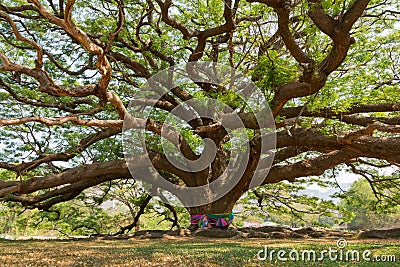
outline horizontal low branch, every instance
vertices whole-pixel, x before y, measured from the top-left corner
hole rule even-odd
[[[371,132],[370,130],[385,126],[378,123],[367,130],[369,131],[353,131],[354,135],[351,133],[339,133],[339,135],[329,136],[324,135],[319,128],[295,128],[283,131],[277,133],[277,148],[281,148],[295,146],[307,147],[311,150],[317,151],[325,153],[330,151],[348,149],[353,150],[366,157],[377,158],[400,163],[400,138],[396,136],[386,137],[378,137],[370,136]],[[348,142],[342,142],[347,139]]]
[[[315,175],[316,176],[322,175],[326,170],[331,168],[342,163],[344,163],[359,155],[353,151],[341,150],[337,150],[324,154],[315,158],[300,161],[292,164],[282,165],[277,165],[272,167],[263,183],[263,184],[276,183],[285,180],[292,182],[296,182],[296,178],[311,176]]]
[[[29,194],[39,190],[80,183],[85,180],[87,180],[89,184],[91,180],[101,177],[109,177],[103,181],[110,180],[128,178],[132,178],[131,174],[128,169],[128,164],[123,160],[118,161],[100,162],[84,165],[69,169],[59,173],[47,175],[42,177],[32,177],[31,179],[18,181],[12,180],[6,181],[0,180],[0,197],[4,197],[7,195],[16,193],[19,194]],[[150,159],[152,165],[156,168],[170,173],[182,178],[183,181],[190,182],[187,180],[192,178],[192,174],[182,170],[169,163],[168,159],[163,155],[159,153],[150,151],[148,154],[138,155],[132,156],[129,162],[129,168],[134,169],[148,168],[149,164],[148,159]],[[51,157],[56,155],[48,155]]]
[[[38,122],[43,124],[47,126],[58,126],[69,122],[75,125],[88,126],[98,127],[103,128],[122,128],[123,122],[122,120],[92,120],[80,119],[75,116],[68,116],[56,118],[45,118],[38,116],[29,116],[31,117],[15,118],[0,118],[0,126],[6,126],[23,124],[31,122]]]
[[[116,135],[122,131],[119,129],[104,129],[104,130],[90,135],[84,138],[79,142],[79,146],[74,147],[66,152],[55,153],[51,154],[42,154],[35,159],[29,162],[25,162],[18,164],[12,164],[8,163],[0,162],[0,168],[1,168],[16,172],[18,174],[34,169],[42,164],[51,162],[56,161],[67,161],[73,158],[79,154],[87,148],[98,141]]]
[[[43,177],[37,177],[21,181],[4,181],[0,182],[0,197],[7,195],[3,192],[12,193],[27,194],[35,192],[42,189],[46,189],[64,185],[67,184],[72,184],[83,180],[105,175],[114,176],[121,178],[131,177],[124,161],[113,161],[109,162],[94,163],[89,165],[85,165],[70,169],[60,173],[48,175]],[[5,190],[8,188],[15,188],[10,192]]]
[[[306,107],[302,106],[298,107],[288,107],[283,109],[279,112],[279,116],[282,116],[286,118],[292,118],[300,116],[309,117],[317,117],[332,118],[334,117],[340,119],[342,116],[347,115],[361,113],[387,112],[400,111],[400,103],[393,104],[372,104],[356,105],[352,107],[345,111],[337,111],[333,108],[329,107],[314,111],[308,111]]]

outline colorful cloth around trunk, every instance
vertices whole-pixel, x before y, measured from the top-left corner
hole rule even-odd
[[[232,211],[231,213],[227,214],[203,214],[195,215],[191,216],[191,224],[196,224],[203,229],[208,228],[212,228],[213,226],[218,228],[222,228],[227,226],[233,221],[234,217],[234,215]]]

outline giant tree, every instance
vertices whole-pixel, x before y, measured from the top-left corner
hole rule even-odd
[[[125,126],[130,129],[141,128],[153,134],[154,138],[145,138],[146,156],[162,178],[181,187],[194,187],[207,185],[218,178],[228,166],[232,141],[228,130],[219,119],[202,116],[189,121],[183,129],[170,124],[166,140],[188,160],[195,161],[200,158],[206,139],[214,142],[215,156],[205,168],[191,172],[177,167],[169,161],[159,137],[165,129],[167,115],[184,102],[194,99],[216,99],[231,108],[223,115],[239,117],[246,132],[248,160],[241,176],[229,192],[211,203],[187,208],[191,214],[216,213],[229,213],[238,199],[252,187],[251,178],[257,171],[261,186],[283,181],[295,182],[308,176],[314,179],[335,168],[341,168],[364,176],[377,191],[395,201],[399,190],[397,167],[400,163],[399,47],[396,26],[398,5],[396,1],[342,0],[336,1],[322,0],[294,1],[272,0],[208,0],[202,1],[180,0],[131,1],[113,0],[82,1],[22,0],[14,1],[4,0],[0,5],[0,96],[2,104],[0,110],[1,140],[0,167],[13,174],[12,178],[0,180],[0,198],[45,210],[55,204],[73,199],[86,189],[112,181],[142,178],[128,170],[121,143],[124,118],[133,122]],[[160,71],[183,63],[201,61],[222,63],[245,74],[259,87],[269,106],[256,112],[246,109],[248,103],[224,86],[194,81],[195,87],[176,86],[160,94],[158,99],[138,98],[131,102],[132,95],[141,93],[147,80]],[[272,133],[262,130],[272,125],[260,125],[255,117],[269,109],[276,124],[276,147],[272,164],[262,169],[265,150],[260,146],[264,136]],[[128,108],[135,107],[149,106],[158,110],[152,118],[133,117]],[[149,167],[138,152],[132,161],[137,170]],[[272,197],[261,187],[254,192],[260,199]],[[366,173],[362,166],[377,168],[374,173]],[[386,168],[383,179],[378,168]],[[381,180],[385,186],[377,186]]]

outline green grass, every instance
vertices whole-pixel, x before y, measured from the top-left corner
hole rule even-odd
[[[327,256],[324,261],[298,261],[278,262],[276,254],[271,262],[269,259],[263,261],[258,260],[256,254],[266,245],[269,251],[273,249],[277,250],[284,249],[288,254],[290,250],[314,250],[318,253],[325,249],[337,249],[335,240],[283,240],[261,239],[222,239],[178,238],[176,239],[146,239],[116,240],[95,240],[63,241],[59,240],[45,241],[0,241],[0,266],[142,266],[227,266],[231,267],[238,266],[344,266],[400,266],[400,240],[348,240],[348,246],[343,250],[358,250],[361,255],[363,251],[368,250],[372,252],[371,257],[378,255],[395,255],[397,262],[382,262],[330,261]]]

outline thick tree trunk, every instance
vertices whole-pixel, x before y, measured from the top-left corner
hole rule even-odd
[[[206,215],[206,218],[208,217],[208,224],[202,226],[201,220],[195,218],[193,222],[191,220],[191,224],[189,228],[192,232],[200,227],[216,227],[220,228],[227,229],[231,222],[226,217],[230,216],[225,216],[225,222],[229,224],[223,225],[219,224],[219,219],[212,218],[211,215],[207,215],[208,214],[216,215],[219,214],[224,214],[229,215],[233,210],[233,208],[239,197],[233,197],[229,193],[223,197],[213,202],[206,205],[194,207],[188,207],[187,209],[191,216],[198,215]]]
[[[193,215],[210,214],[226,214],[232,212],[233,208],[234,205],[236,201],[232,200],[228,201],[224,200],[221,199],[206,205],[196,207],[192,207],[188,208],[187,209],[192,217]]]

